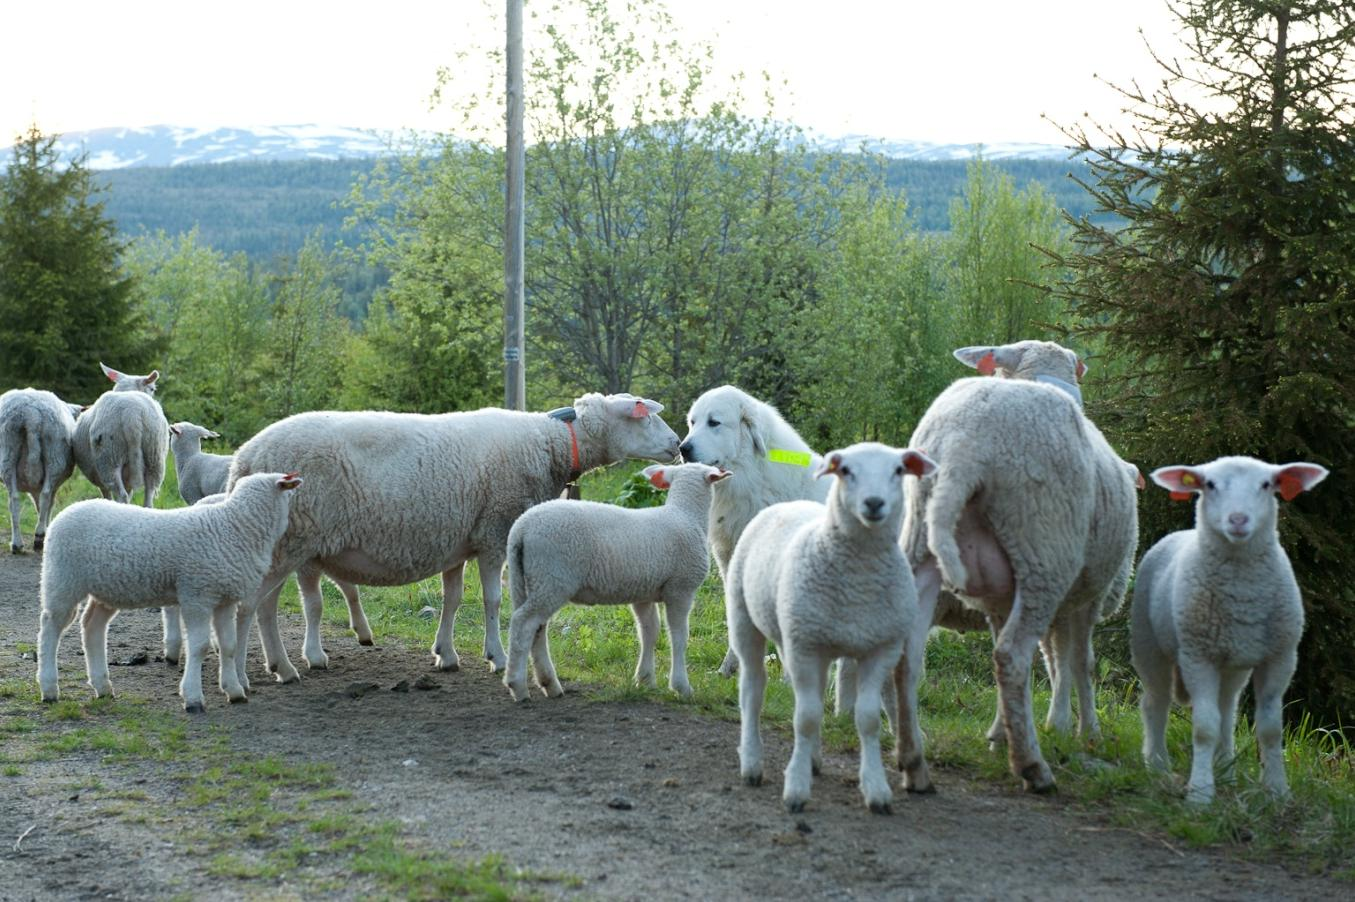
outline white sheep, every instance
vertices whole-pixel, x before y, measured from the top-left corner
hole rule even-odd
[[[153,398],[160,373],[154,370],[146,376],[127,375],[99,363],[103,373],[116,384],[78,418],[72,444],[76,464],[90,482],[99,488],[104,498],[129,503],[136,488],[144,488],[143,505],[150,508],[163,480],[169,437],[168,423],[158,403]]]
[[[150,374],[143,376],[125,374],[119,371],[113,370],[100,362],[100,367],[108,379],[115,384],[112,391],[123,392],[139,392],[153,395],[156,391],[159,374],[158,370],[153,370]]]
[[[232,457],[228,455],[211,454],[201,450],[202,438],[220,438],[219,434],[190,422],[182,421],[169,426],[170,434],[169,445],[173,455],[179,493],[185,503],[193,505],[206,496],[225,492],[227,484]]]
[[[1288,795],[1282,748],[1282,698],[1295,669],[1304,618],[1299,588],[1277,533],[1277,493],[1287,501],[1314,487],[1328,475],[1327,469],[1312,463],[1271,464],[1241,456],[1225,457],[1200,466],[1170,466],[1155,470],[1150,478],[1182,500],[1196,494],[1195,528],[1165,535],[1144,556],[1139,565],[1131,608],[1131,655],[1142,684],[1143,754],[1148,767],[1168,769],[1165,733],[1174,682],[1179,700],[1192,706],[1193,760],[1185,797],[1192,803],[1208,803],[1214,796],[1215,764],[1231,770],[1234,757],[1234,723],[1239,696],[1250,677],[1255,695],[1255,727],[1265,787],[1278,797]]]
[[[775,642],[795,692],[794,749],[785,773],[783,800],[791,813],[801,810],[810,796],[812,775],[820,765],[820,733],[828,666],[834,658],[847,657],[856,660],[860,679],[855,719],[861,746],[860,781],[865,803],[874,812],[888,812],[893,796],[882,764],[879,744],[881,691],[885,679],[899,659],[916,618],[916,594],[909,566],[897,543],[904,502],[903,474],[924,476],[936,467],[926,455],[865,442],[828,455],[816,473],[836,475],[825,505],[803,500],[772,505],[757,515],[745,528],[731,560],[726,585],[726,609],[730,640],[739,659],[741,727],[740,768],[745,782],[758,786],[763,774],[759,718],[766,686],[764,656],[768,639]]]
[[[268,473],[241,480],[223,502],[172,510],[137,509],[98,499],[74,503],[53,519],[42,567],[37,679],[44,702],[59,700],[57,654],[60,637],[88,597],[82,620],[82,639],[89,682],[97,697],[112,695],[106,660],[107,623],[121,610],[177,603],[188,634],[187,660],[179,691],[190,714],[205,711],[202,689],[202,661],[214,628],[220,656],[220,687],[233,703],[247,700],[236,670],[236,606],[255,591],[270,563],[272,550],[287,525],[290,498],[302,480],[294,474]]]
[[[29,493],[38,511],[33,548],[42,551],[55,493],[75,469],[72,445],[76,424],[73,412],[79,412],[79,405],[68,405],[51,392],[29,388],[10,390],[0,395],[0,478],[8,494],[11,531],[11,551],[18,554],[23,547],[20,525],[22,494]]]
[[[910,494],[901,542],[916,579],[921,622],[929,624],[943,584],[1001,625],[993,655],[1011,768],[1031,791],[1053,790],[1053,775],[1039,750],[1030,699],[1029,674],[1036,645],[1051,629],[1056,649],[1066,636],[1073,675],[1089,672],[1090,628],[1102,611],[1122,598],[1135,536],[1120,522],[1136,515],[1130,471],[1116,458],[1103,454],[1105,440],[1066,393],[1057,387],[1019,380],[972,378],[957,380],[937,397],[919,424],[909,444],[924,449],[943,465]],[[898,760],[910,790],[930,789],[915,708],[910,708],[919,676],[926,630],[914,630],[898,674]],[[1089,734],[1094,711],[1089,679],[1079,686],[1079,709]],[[1112,511],[1101,494],[1104,480],[1129,507]],[[1103,540],[1108,530],[1125,534],[1118,544]]]
[[[518,702],[528,698],[527,663],[529,651],[537,683],[548,697],[564,694],[550,656],[547,628],[550,618],[566,604],[631,604],[641,647],[635,677],[637,685],[655,685],[655,648],[659,626],[656,604],[663,603],[671,644],[669,688],[685,696],[692,694],[686,667],[688,616],[698,590],[708,573],[707,520],[713,486],[733,474],[701,463],[672,466],[653,465],[642,471],[655,487],[669,491],[662,507],[631,510],[607,504],[555,499],[528,509],[513,525],[508,537],[509,585],[513,607],[504,683]]]
[[[301,581],[306,620],[305,660],[312,667],[327,665],[319,634],[320,572],[362,585],[403,585],[441,573],[444,603],[433,652],[436,666],[447,671],[460,667],[454,644],[454,619],[461,600],[464,562],[478,557],[485,608],[484,654],[496,671],[507,663],[499,635],[500,579],[510,526],[528,507],[560,496],[566,484],[588,470],[628,458],[668,460],[677,456],[678,438],[658,415],[661,404],[626,394],[588,394],[560,417],[495,409],[434,415],[363,412],[314,412],[295,415],[263,430],[236,452],[230,482],[252,472],[284,466],[305,471],[309,482],[294,504],[292,525],[279,544],[257,604],[267,665],[282,683],[300,678],[283,649],[277,627],[276,596],[287,573],[314,574],[313,582]]]
[[[1094,424],[1088,423],[1097,469],[1097,502],[1088,554],[1111,558],[1091,565],[1096,573],[1116,572],[1115,585],[1106,594],[1099,612],[1081,608],[1056,617],[1053,627],[1040,643],[1053,691],[1046,725],[1063,733],[1072,729],[1071,690],[1076,686],[1078,694],[1079,733],[1092,738],[1100,733],[1090,684],[1095,660],[1090,641],[1094,624],[1114,613],[1121,603],[1132,568],[1137,539],[1137,510],[1134,496],[1119,471],[1127,472],[1136,488],[1143,489],[1144,481],[1136,466],[1119,459]],[[1060,389],[1082,407],[1082,396],[1078,384],[1088,368],[1075,352],[1051,341],[1025,340],[1004,345],[967,347],[953,351],[955,358],[987,375],[1038,382]],[[937,606],[934,623],[958,629],[966,628],[956,614],[964,605],[944,591]],[[1000,700],[987,737],[994,744],[1005,740]],[[995,641],[1002,626],[1002,619],[994,618],[988,624]]]

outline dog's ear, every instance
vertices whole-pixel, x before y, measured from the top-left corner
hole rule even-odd
[[[746,430],[752,443],[755,454],[759,457],[764,457],[767,453],[766,441],[756,420],[756,412],[745,404],[741,409],[740,414],[741,428]]]

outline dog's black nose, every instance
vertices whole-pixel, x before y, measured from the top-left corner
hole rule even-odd
[[[865,498],[863,502],[869,514],[874,515],[878,515],[885,503],[885,499],[878,497]]]
[[[694,462],[692,442],[683,442],[679,447],[680,454],[685,462]]]

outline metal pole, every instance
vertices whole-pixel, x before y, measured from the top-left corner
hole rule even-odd
[[[507,116],[506,165],[505,271],[504,353],[505,369],[505,408],[519,410],[525,409],[524,324],[524,186],[525,152],[523,130],[523,113],[522,0],[507,0],[507,74],[506,97]]]

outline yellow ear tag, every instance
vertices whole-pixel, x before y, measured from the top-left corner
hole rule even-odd
[[[1188,486],[1193,486],[1199,484],[1197,479],[1192,473],[1183,473],[1180,479],[1181,484]]]

